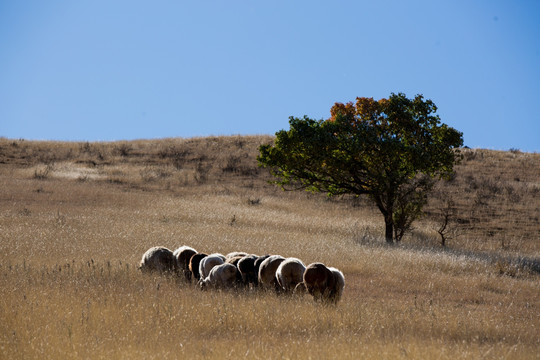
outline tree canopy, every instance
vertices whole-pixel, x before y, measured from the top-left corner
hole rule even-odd
[[[329,195],[351,194],[356,196],[367,195],[372,199],[385,218],[385,237],[388,242],[399,241],[411,224],[419,215],[435,180],[450,176],[460,155],[458,147],[463,146],[462,133],[443,123],[436,113],[438,107],[430,100],[425,100],[421,94],[409,100],[403,93],[391,94],[387,99],[357,98],[355,103],[336,103],[330,110],[331,118],[324,120],[314,120],[307,117],[300,118],[290,117],[290,129],[278,131],[273,145],[261,145],[258,159],[260,166],[268,167],[276,179],[275,183],[286,189],[303,189],[316,192],[325,192]]]

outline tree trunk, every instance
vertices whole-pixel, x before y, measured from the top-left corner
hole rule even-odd
[[[393,216],[393,212],[392,208],[389,209],[381,199],[380,197],[374,197],[374,200],[380,211],[384,217],[385,225],[385,238],[387,244],[393,244],[394,228]]]
[[[393,244],[394,226],[393,221],[392,214],[390,214],[385,216],[385,235],[386,243],[389,244]]]

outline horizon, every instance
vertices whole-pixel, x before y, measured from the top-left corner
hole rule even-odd
[[[127,142],[155,142],[171,140],[192,140],[209,138],[230,137],[262,137],[266,136],[274,138],[276,136],[272,134],[233,134],[215,135],[212,134],[208,135],[185,137],[180,136],[174,137],[148,138],[121,139],[115,140],[69,140],[47,139],[37,139],[15,138],[11,138],[0,136],[1,140],[11,141],[15,142],[16,141],[40,142],[45,143],[49,142],[54,143],[91,143],[89,144],[98,143],[109,144]],[[457,149],[480,150],[510,152],[516,152],[530,154],[540,154],[540,151],[528,151],[516,148],[504,149],[487,148],[477,147],[472,147],[465,145]]]

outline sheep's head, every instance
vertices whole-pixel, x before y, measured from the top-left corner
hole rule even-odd
[[[307,292],[307,290],[305,284],[302,282],[296,285],[293,291],[293,294],[299,296],[304,296]]]
[[[197,283],[197,284],[200,290],[206,290],[207,288],[207,282],[202,279]]]

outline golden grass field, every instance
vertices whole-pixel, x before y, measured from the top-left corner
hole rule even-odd
[[[150,359],[165,358],[216,359],[220,358],[293,359],[540,359],[540,154],[463,149],[464,158],[451,182],[440,185],[426,209],[426,216],[415,224],[415,231],[394,247],[384,245],[382,217],[367,200],[346,198],[330,199],[318,194],[284,192],[267,183],[270,178],[266,170],[257,168],[255,158],[259,144],[273,140],[265,135],[102,143],[39,142],[0,139],[0,290],[0,359]],[[258,292],[201,291],[177,279],[158,276],[143,276],[136,268],[144,251],[157,244],[173,249],[188,244],[200,251],[225,253],[238,250],[259,254],[271,253],[297,257],[308,263],[319,261],[342,270],[347,280],[343,298],[336,306],[323,306],[306,297],[296,298]],[[440,248],[437,231],[442,205],[450,197],[455,205],[446,249]]]

